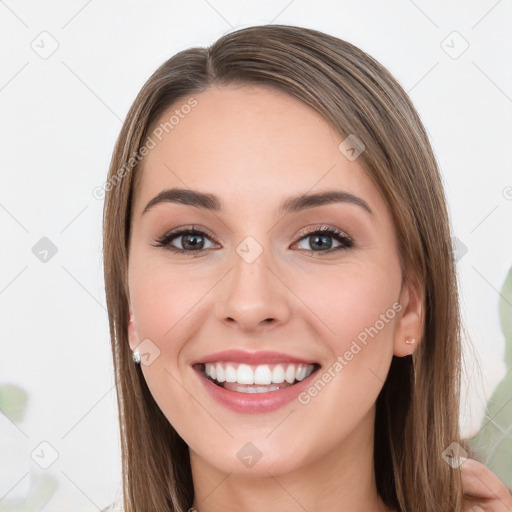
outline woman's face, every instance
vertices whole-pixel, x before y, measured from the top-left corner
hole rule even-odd
[[[414,336],[418,310],[414,295],[402,281],[396,235],[391,215],[375,186],[364,172],[356,153],[338,148],[343,139],[319,114],[295,98],[264,86],[212,87],[188,100],[179,101],[160,118],[163,123],[176,116],[152,141],[134,196],[129,256],[130,346],[142,352],[142,371],[153,396],[166,417],[190,447],[193,461],[199,461],[222,471],[254,475],[279,475],[312,464],[325,456],[351,460],[363,449],[372,449],[374,404],[385,380],[393,353],[400,356],[413,352],[404,337]],[[170,233],[194,228],[192,234]],[[330,191],[332,196],[315,196]]]

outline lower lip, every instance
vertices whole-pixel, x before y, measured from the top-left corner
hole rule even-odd
[[[275,411],[283,407],[298,397],[301,392],[305,391],[310,384],[310,379],[318,372],[315,371],[305,379],[291,386],[279,390],[271,391],[264,393],[247,393],[228,390],[215,384],[205,376],[202,371],[194,370],[199,376],[201,381],[209,393],[217,402],[231,410],[238,413],[262,413]]]

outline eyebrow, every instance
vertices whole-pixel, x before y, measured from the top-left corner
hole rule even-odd
[[[285,214],[292,213],[311,208],[336,203],[346,203],[355,205],[360,207],[373,216],[372,210],[364,200],[348,192],[335,190],[329,190],[327,191],[311,194],[304,194],[291,197],[282,202],[279,208],[279,214]],[[142,214],[143,215],[153,207],[158,204],[167,202],[188,205],[216,212],[223,210],[223,204],[221,200],[213,194],[190,190],[190,189],[173,188],[164,190],[148,202]]]

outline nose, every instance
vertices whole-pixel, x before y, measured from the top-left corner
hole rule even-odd
[[[293,295],[278,272],[270,267],[271,259],[267,255],[265,249],[255,261],[249,262],[235,253],[233,259],[234,267],[222,282],[222,289],[217,301],[216,310],[217,319],[238,329],[245,332],[255,332],[276,327],[285,323],[289,320],[291,312],[290,300]]]

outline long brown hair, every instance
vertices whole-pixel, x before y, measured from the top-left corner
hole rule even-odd
[[[360,158],[365,169],[386,201],[395,222],[405,279],[415,279],[420,285],[424,302],[424,332],[414,355],[399,358],[394,356],[388,376],[376,403],[374,466],[378,492],[387,505],[397,510],[410,512],[459,511],[463,508],[460,474],[443,460],[442,453],[454,441],[466,448],[459,436],[459,403],[461,344],[459,307],[449,222],[442,184],[435,158],[424,128],[407,94],[387,70],[370,56],[350,43],[314,30],[284,25],[266,25],[246,28],[225,35],[208,48],[192,48],[181,52],[166,61],[146,82],[128,113],[115,147],[105,188],[104,229],[104,263],[106,294],[115,371],[121,433],[124,508],[127,512],[150,511],[154,512],[185,511],[191,506],[194,494],[187,446],[163,414],[152,397],[141,371],[133,362],[128,340],[128,303],[127,268],[133,191],[151,129],[165,111],[179,100],[185,102],[213,84],[253,83],[271,86],[294,96],[320,113],[342,136],[355,135],[366,147]]]

